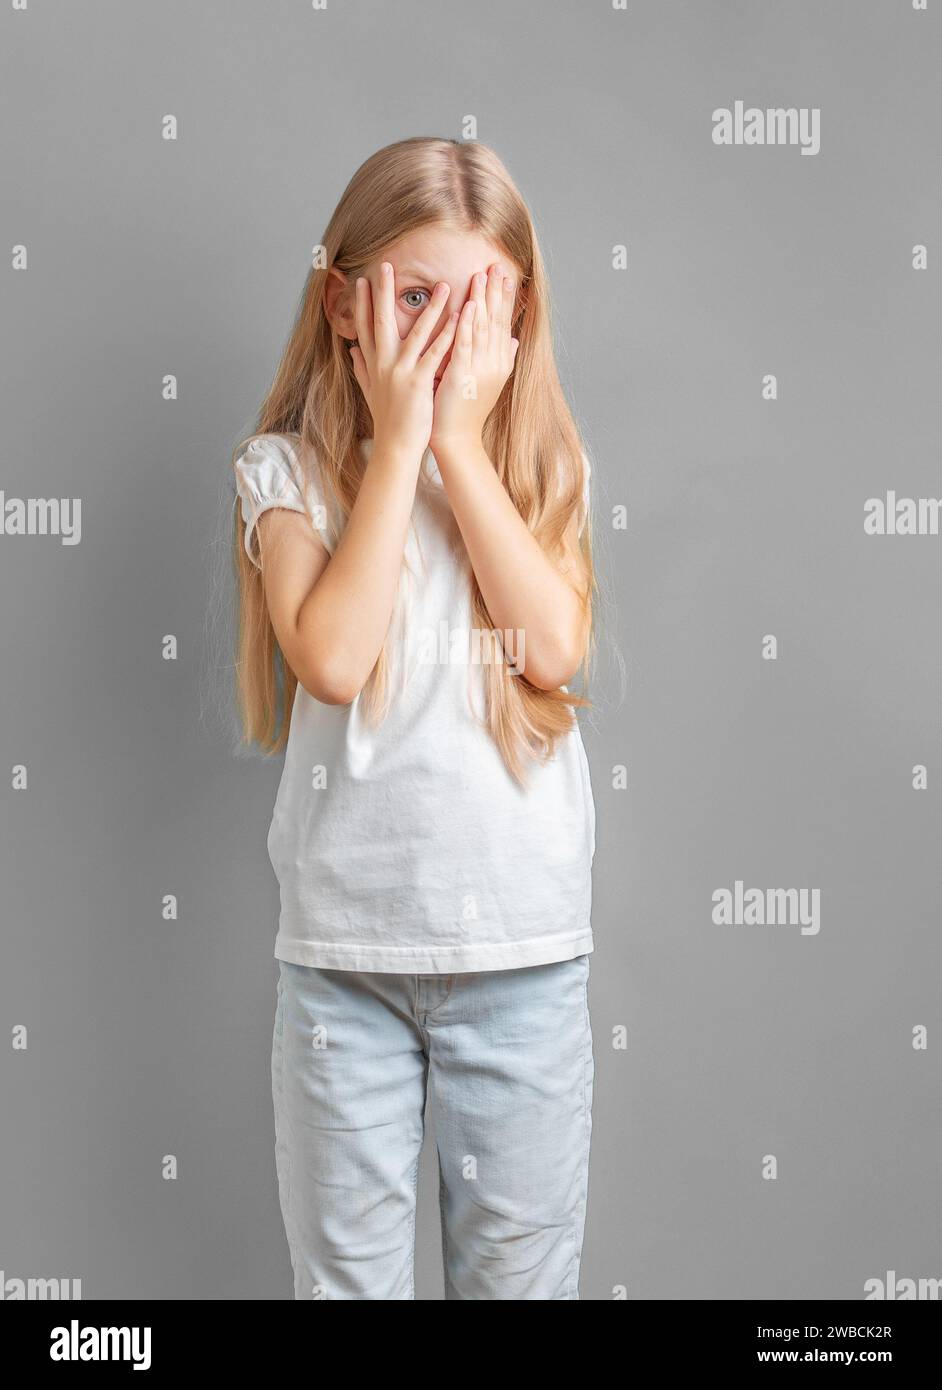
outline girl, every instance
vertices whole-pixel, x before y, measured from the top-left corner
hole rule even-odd
[[[244,737],[271,752],[287,749],[267,845],[280,884],[279,977],[272,1060],[277,1172],[297,1298],[411,1300],[417,1175],[428,1093],[435,1095],[446,1299],[576,1299],[584,1227],[594,1065],[587,998],[595,818],[586,757],[566,683],[589,660],[593,579],[588,522],[588,464],[554,369],[545,276],[530,214],[499,158],[482,144],[416,137],[379,150],[355,174],[329,223],[255,435],[236,449],[236,552],[241,601],[237,672]]]

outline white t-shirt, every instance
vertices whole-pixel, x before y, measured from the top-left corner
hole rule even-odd
[[[372,726],[361,709],[361,695],[348,706],[323,704],[297,683],[282,774],[267,843],[282,898],[275,957],[303,965],[363,971],[449,973],[515,968],[568,959],[591,951],[591,867],[595,846],[595,816],[588,765],[578,725],[560,740],[549,764],[531,763],[527,791],[513,781],[483,720],[483,668],[469,636],[473,623],[467,554],[430,449],[422,461],[405,554],[410,570],[403,574],[387,641],[391,703],[384,720]],[[258,564],[256,521],[271,506],[306,512],[328,551],[334,552],[342,520],[300,468],[298,436],[267,434],[250,443],[235,462],[247,553]]]

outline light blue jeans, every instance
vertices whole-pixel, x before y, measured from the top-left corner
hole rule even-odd
[[[414,1300],[414,1249],[417,1175],[429,1095],[433,1100],[439,1160],[441,1217],[446,1300],[577,1300],[586,1206],[594,1064],[587,995],[589,955],[566,961],[509,970],[447,975],[374,973],[310,967],[280,961],[272,1060],[277,1178],[298,1299]]]

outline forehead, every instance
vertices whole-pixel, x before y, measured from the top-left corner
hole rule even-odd
[[[463,278],[469,280],[474,273],[496,262],[509,272],[514,269],[511,260],[498,245],[475,231],[465,231],[437,226],[429,226],[410,233],[387,250],[383,258],[389,261],[397,274],[414,273],[425,279],[443,279],[453,281]]]

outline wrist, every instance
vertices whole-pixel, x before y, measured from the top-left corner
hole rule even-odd
[[[484,449],[481,434],[475,430],[441,435],[435,435],[434,430],[429,443],[437,462],[447,462],[469,456]]]
[[[404,469],[412,468],[417,470],[426,450],[406,441],[376,437],[373,441],[370,457],[371,462],[376,461],[385,466]]]

